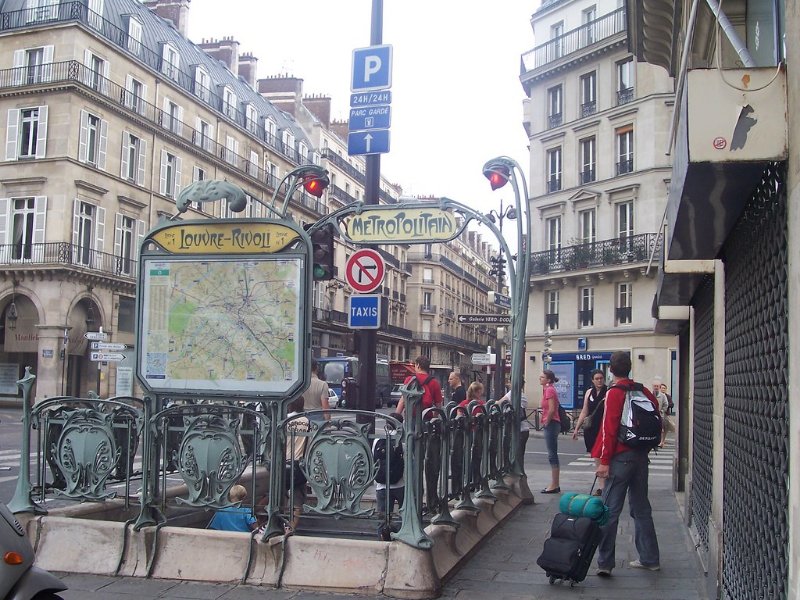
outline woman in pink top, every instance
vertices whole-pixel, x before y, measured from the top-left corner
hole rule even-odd
[[[549,486],[543,489],[541,493],[547,494],[560,493],[560,468],[558,456],[558,436],[561,431],[561,427],[558,408],[559,402],[556,389],[553,384],[559,380],[553,371],[545,369],[539,377],[539,381],[543,388],[543,393],[541,406],[542,410],[542,421],[549,462],[551,467],[551,482]]]

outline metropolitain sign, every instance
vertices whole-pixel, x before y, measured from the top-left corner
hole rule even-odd
[[[346,216],[341,220],[348,237],[355,243],[380,244],[436,242],[443,242],[455,238],[463,228],[451,211],[435,206],[419,208],[377,206],[379,207],[365,207],[360,212]]]

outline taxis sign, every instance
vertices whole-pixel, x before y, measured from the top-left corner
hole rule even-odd
[[[181,223],[159,230],[150,237],[166,250],[174,254],[236,254],[273,253],[282,250],[298,237],[297,231],[280,223],[205,222],[201,223]]]
[[[366,207],[358,213],[349,215],[342,220],[348,236],[355,243],[381,244],[439,242],[448,241],[456,237],[460,232],[460,226],[452,212],[436,206],[411,208],[380,206],[376,207]]]

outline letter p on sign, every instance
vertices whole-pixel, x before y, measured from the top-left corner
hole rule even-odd
[[[383,90],[391,87],[392,56],[392,45],[381,45],[353,50],[353,64],[351,86],[351,92],[361,92]]]

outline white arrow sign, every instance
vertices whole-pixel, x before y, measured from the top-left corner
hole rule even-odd
[[[86,332],[84,335],[85,339],[89,340],[108,341],[108,334],[104,332],[100,331],[98,332]]]
[[[90,343],[91,350],[112,351],[120,351],[125,350],[129,347],[126,344],[122,343],[92,342]]]
[[[472,363],[475,365],[494,365],[496,361],[496,355],[487,353],[476,353],[471,356]]]
[[[93,352],[90,352],[90,360],[96,362],[101,361],[105,362],[106,361],[117,362],[121,361],[125,359],[125,355],[120,353]]]

